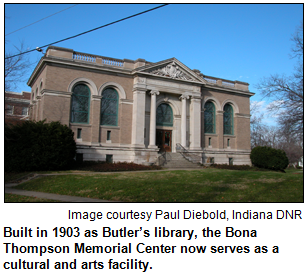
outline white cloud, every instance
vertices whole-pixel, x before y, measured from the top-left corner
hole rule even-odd
[[[269,108],[267,107],[271,106],[272,102],[267,102],[263,100],[259,101],[251,101],[250,106],[251,110],[251,114],[258,117],[263,117],[263,123],[271,126],[276,125],[276,119],[278,115],[275,113],[273,113],[267,109]]]
[[[257,112],[265,112],[266,110],[266,102],[262,100],[263,101],[251,101],[250,106],[251,104],[251,110],[255,110]]]

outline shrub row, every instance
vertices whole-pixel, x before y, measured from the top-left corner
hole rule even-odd
[[[208,167],[213,168],[222,169],[235,170],[255,170],[249,165],[236,165],[220,164],[212,164],[212,165]]]
[[[52,170],[60,170],[70,168],[74,163],[74,159],[76,152],[76,144],[73,137],[74,133],[65,125],[63,125],[59,122],[55,122],[45,123],[45,121],[33,122],[35,121],[26,121],[19,125],[5,125],[5,172]]]
[[[130,171],[151,170],[158,170],[163,169],[159,166],[154,165],[150,166],[147,166],[139,164],[124,162],[113,163],[109,163],[102,161],[85,161],[82,163],[76,164],[75,168],[78,170],[88,171],[97,172],[105,172],[126,171]]]

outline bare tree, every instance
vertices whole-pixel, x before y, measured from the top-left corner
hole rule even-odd
[[[14,52],[5,50],[5,90],[8,91],[12,91],[16,88],[18,83],[25,82],[26,80],[26,76],[29,70],[32,65],[32,63],[30,63],[29,58],[25,55],[21,55],[10,58],[10,56],[16,55],[16,54],[24,52],[25,50],[24,43],[23,45],[22,41],[19,47],[15,47],[16,51]],[[7,45],[7,40],[6,43]]]
[[[291,52],[292,52],[291,56],[292,58],[299,57],[299,58],[303,57],[303,22],[301,21],[299,26],[297,27],[296,31],[292,36],[291,40],[294,42],[294,46],[292,48]]]
[[[251,102],[250,111],[251,117],[250,121],[251,137],[251,147],[252,149],[257,146],[264,146],[263,140],[264,128],[266,127],[262,122],[263,117],[263,113],[260,112],[260,103],[258,102]]]
[[[258,146],[266,146],[271,147],[276,149],[280,149],[284,150],[289,160],[289,164],[297,165],[297,164],[303,155],[303,142],[297,138],[299,137],[294,135],[289,131],[281,129],[275,126],[270,126],[262,124],[257,124],[255,130],[257,131],[251,131],[251,148]]]
[[[282,128],[288,127],[292,134],[297,135],[303,135],[303,99],[304,95],[303,88],[303,64],[302,60],[303,56],[303,26],[301,21],[301,25],[297,29],[291,40],[295,43],[291,51],[291,58],[297,58],[297,64],[291,77],[288,77],[284,75],[272,75],[263,79],[257,86],[257,87],[261,92],[263,96],[273,99],[272,103],[268,106],[268,110],[274,112],[278,115],[278,121]]]
[[[262,122],[264,115],[260,110],[261,108],[262,102],[252,102],[251,107],[251,118],[250,122],[251,128],[251,147],[252,149],[257,146],[267,146],[275,148],[277,143],[278,143],[278,128],[274,126],[269,126],[265,124]]]
[[[281,128],[274,126],[269,126],[263,123],[262,124],[263,115],[260,111],[261,106],[261,102],[252,102],[251,107],[251,147],[252,149],[257,146],[266,146],[271,147],[276,149],[280,149],[284,150],[289,160],[290,164],[297,165],[303,155],[303,140],[301,135],[297,135],[293,134],[292,125],[285,125],[286,126]],[[287,121],[288,124],[291,124],[291,122]]]
[[[287,126],[286,126],[279,130],[279,140],[278,149],[281,149],[285,151],[288,158],[290,164],[297,165],[300,160],[303,156],[303,139],[302,135],[293,135],[293,132],[291,128],[291,125]]]
[[[26,82],[26,78],[27,74],[31,68],[31,66],[35,63],[30,63],[30,61],[28,55],[24,54],[23,54],[16,56],[18,54],[25,52],[26,48],[23,42],[22,43],[21,41],[19,46],[14,46],[14,50],[7,50],[7,46],[9,42],[8,40],[5,40],[5,91],[12,91],[16,88],[18,83]],[[5,14],[5,19],[9,19],[10,18],[6,15]],[[12,55],[16,57],[11,58]]]

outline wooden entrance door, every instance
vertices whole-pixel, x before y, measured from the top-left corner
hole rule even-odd
[[[172,140],[172,131],[170,130],[158,130],[160,129],[156,130],[156,144],[160,150],[158,151],[161,152],[171,152]]]

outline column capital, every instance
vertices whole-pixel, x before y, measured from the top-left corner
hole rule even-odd
[[[152,95],[156,95],[156,96],[160,94],[161,93],[157,90],[151,90],[149,93]]]
[[[185,99],[183,100],[189,99],[190,96],[186,94],[182,94],[179,98],[181,100],[182,100]]]

